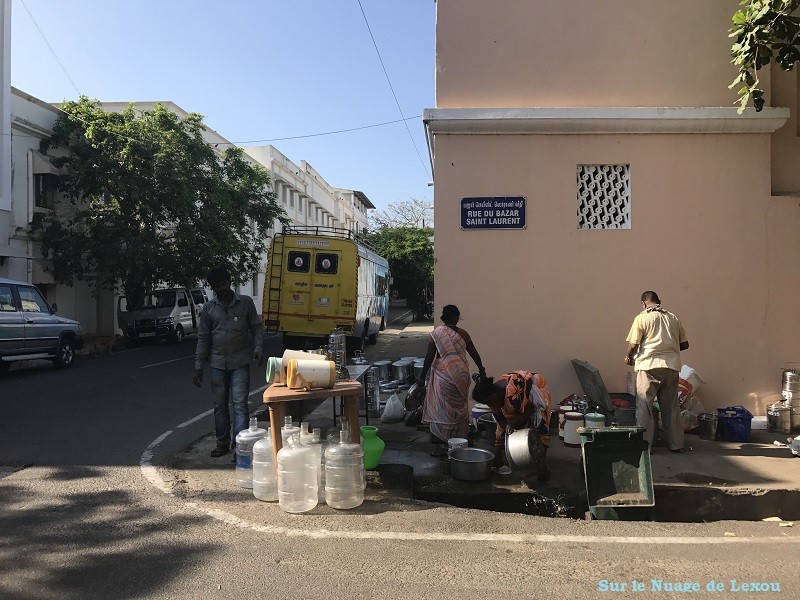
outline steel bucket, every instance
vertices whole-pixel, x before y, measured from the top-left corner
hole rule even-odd
[[[768,425],[767,429],[771,433],[787,434],[791,432],[792,423],[791,422],[791,407],[782,403],[776,403],[768,406],[767,419]]]
[[[391,361],[387,360],[381,360],[373,362],[373,366],[378,369],[378,378],[380,382],[386,382],[391,380],[391,372],[390,374]]]
[[[718,419],[716,413],[703,413],[698,416],[701,439],[714,441],[716,439]]]

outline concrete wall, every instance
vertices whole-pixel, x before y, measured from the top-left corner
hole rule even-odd
[[[674,0],[667,2],[660,0],[536,0],[437,0],[437,25],[436,102],[438,108],[460,107],[681,106],[730,106],[736,97],[727,87],[736,74],[729,62],[731,41],[727,36],[732,16],[739,6],[738,0]]]
[[[673,134],[643,131],[589,135],[579,121],[549,132],[528,124],[515,131],[476,125],[470,136],[440,129],[434,137],[437,313],[444,304],[456,303],[491,375],[519,368],[540,371],[550,380],[554,400],[581,390],[569,359],[582,358],[599,368],[610,390],[624,390],[629,369],[624,364],[625,338],[644,290],[654,289],[684,323],[691,347],[681,356],[709,382],[698,394],[708,408],[740,403],[763,415],[767,404],[780,398],[781,369],[800,365],[795,309],[800,286],[800,205],[800,158],[797,119],[797,75],[765,72],[761,77],[773,106],[789,106],[792,116],[783,129],[742,129],[684,128]],[[734,76],[727,31],[739,0],[659,2],[655,0],[539,1],[437,0],[437,108],[616,107],[730,107],[737,98],[727,87]],[[631,229],[578,230],[576,166],[583,164],[630,164]],[[526,196],[528,229],[513,231],[461,231],[459,201],[463,196]]]
[[[800,207],[769,196],[769,135],[521,136],[436,136],[436,307],[456,303],[490,374],[521,368],[540,371],[551,380],[555,399],[580,390],[569,360],[581,357],[599,368],[610,390],[624,390],[627,370],[623,363],[626,333],[640,308],[639,296],[646,288],[658,291],[665,306],[682,318],[692,347],[682,357],[710,382],[699,396],[711,405],[743,404],[759,410],[780,390],[780,369],[800,356],[800,341],[787,331],[800,278],[794,266],[784,271],[782,264],[800,265],[800,246],[795,238],[800,226]],[[631,164],[632,226],[630,230],[577,230],[576,164]],[[517,231],[460,231],[459,198],[478,195],[522,195],[528,198],[528,229]]]
[[[771,74],[771,103],[775,106],[790,107],[791,114],[786,124],[772,135],[772,192],[776,195],[793,195],[800,196],[800,122],[798,118],[798,111],[800,107],[800,77],[798,77],[797,66],[792,72],[785,72],[776,67]]]

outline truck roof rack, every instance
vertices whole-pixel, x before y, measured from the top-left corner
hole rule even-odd
[[[282,233],[285,235],[312,235],[338,238],[352,240],[360,244],[377,253],[378,252],[372,243],[368,242],[365,238],[349,229],[326,226],[308,226],[284,225]]]

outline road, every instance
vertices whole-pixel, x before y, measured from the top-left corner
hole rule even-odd
[[[193,338],[180,345],[146,346],[103,357],[81,357],[71,370],[58,371],[46,362],[11,370],[0,382],[0,597],[4,600],[162,598],[166,599],[251,598],[468,598],[501,594],[504,598],[683,597],[686,592],[662,591],[670,585],[699,586],[698,594],[741,598],[774,596],[775,591],[752,592],[741,589],[752,582],[778,585],[784,598],[800,597],[797,556],[800,549],[800,526],[783,528],[774,523],[725,522],[704,524],[590,522],[511,515],[431,505],[414,501],[368,507],[364,510],[288,516],[266,503],[257,523],[187,502],[155,487],[142,468],[143,457],[158,466],[212,430],[208,385],[199,391],[191,385]],[[263,369],[252,367],[252,405],[257,407],[264,382]],[[390,329],[367,354],[380,351],[399,332]],[[707,592],[711,580],[725,591]],[[272,341],[266,355],[280,353]],[[632,591],[634,578],[645,591]]]

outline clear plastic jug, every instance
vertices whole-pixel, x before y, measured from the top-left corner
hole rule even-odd
[[[254,416],[250,418],[250,425],[249,429],[243,430],[236,436],[236,480],[238,485],[244,488],[252,488],[252,450],[255,443],[267,436],[267,430],[257,427],[257,418]]]
[[[365,479],[365,472],[363,460],[363,450],[360,444],[349,443],[349,431],[343,430],[340,435],[340,443],[329,445],[325,452],[325,491],[326,503],[333,508],[340,509],[352,509],[362,504],[364,499]]]
[[[314,428],[312,435],[312,439],[306,444],[315,454],[315,462],[317,471],[318,491],[318,500],[320,504],[325,504],[325,491],[324,452],[327,444],[322,436],[320,428]]]
[[[279,506],[284,511],[290,513],[301,513],[311,510],[317,506],[318,502],[317,473],[315,466],[315,454],[312,449],[299,443],[299,434],[295,433],[289,437],[287,444],[279,451],[277,456],[278,464],[277,477]]]
[[[290,436],[296,433],[300,433],[300,428],[292,423],[292,417],[287,415],[284,419],[284,425],[281,430],[282,438],[283,445],[285,445]]]
[[[268,436],[255,442],[252,452],[252,486],[254,497],[262,501],[273,502],[278,501],[277,481],[274,462],[271,436],[268,430]]]
[[[313,434],[310,430],[310,426],[309,422],[305,421],[300,423],[300,432],[299,430],[300,437],[300,441],[301,445],[310,445],[313,438]]]

